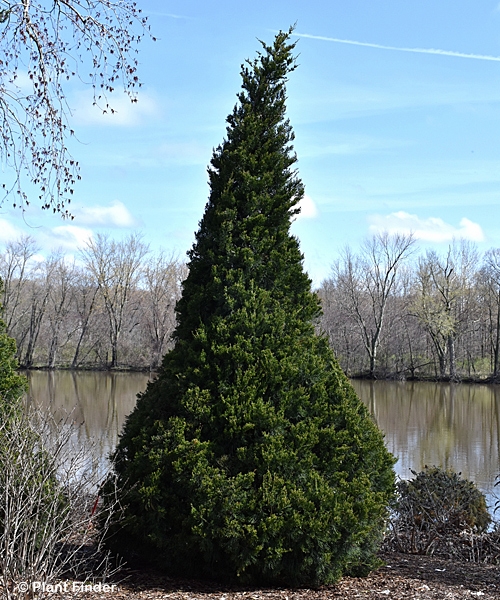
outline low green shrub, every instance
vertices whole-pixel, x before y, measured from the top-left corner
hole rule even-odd
[[[476,534],[480,534],[486,531],[491,522],[484,494],[469,480],[462,478],[460,473],[434,466],[425,468],[419,473],[413,471],[414,479],[406,481],[399,481],[397,485],[398,500],[391,523],[391,530],[387,537],[385,545],[404,552],[421,553],[436,553],[438,548],[452,545],[452,538],[460,536],[465,532]]]
[[[414,526],[424,530],[436,530],[441,532],[462,531],[466,529],[474,529],[480,532],[486,530],[491,521],[484,494],[478,490],[474,483],[469,480],[461,478],[461,474],[448,469],[444,470],[435,466],[426,468],[419,473],[413,472],[416,479],[398,482],[399,506],[398,511],[401,518],[408,522],[409,526]]]

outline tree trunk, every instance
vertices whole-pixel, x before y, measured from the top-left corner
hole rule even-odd
[[[455,340],[453,335],[448,335],[448,345],[449,367],[449,373],[451,381],[457,381],[458,379],[456,369],[455,345],[454,342]]]

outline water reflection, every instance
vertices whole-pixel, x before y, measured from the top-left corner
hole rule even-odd
[[[352,381],[357,393],[372,413],[380,428],[384,431],[388,448],[398,459],[395,469],[400,476],[406,478],[411,477],[410,469],[419,471],[426,465],[435,465],[454,469],[475,482],[484,491],[491,495],[496,476],[500,473],[500,448],[499,444],[500,422],[500,386],[412,382]]]
[[[74,438],[82,442],[88,439],[94,440],[102,457],[107,456],[117,444],[119,434],[126,417],[134,408],[137,394],[145,389],[149,378],[149,374],[139,373],[79,372],[62,371],[34,371],[26,373],[29,380],[29,399],[49,412],[58,420],[68,421],[74,425]]]
[[[421,470],[424,465],[436,465],[453,468],[476,482],[483,491],[491,495],[495,478],[500,472],[500,386],[375,381],[352,381],[357,393],[369,409],[385,434],[388,448],[398,459],[395,469],[402,478],[411,477],[410,469]],[[75,436],[82,441],[89,438],[96,439],[101,456],[107,456],[115,446],[124,420],[134,407],[137,394],[145,389],[150,376],[142,373],[69,372],[29,372],[31,399],[58,418],[63,418],[69,414],[75,426]]]

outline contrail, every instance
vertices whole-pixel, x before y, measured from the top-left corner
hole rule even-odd
[[[302,33],[297,33],[293,34],[299,37],[339,43],[373,48],[387,50],[413,53],[428,54],[461,58],[480,60],[493,61],[500,62],[500,57],[496,56],[485,55],[465,53],[439,49],[411,48],[390,46],[372,43],[321,36]]]

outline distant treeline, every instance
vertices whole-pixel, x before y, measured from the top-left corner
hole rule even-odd
[[[26,368],[40,367],[101,368],[157,368],[163,355],[168,348],[171,334],[175,326],[175,304],[180,295],[181,283],[186,274],[186,266],[176,258],[161,253],[153,255],[139,235],[132,235],[122,241],[115,241],[104,235],[99,235],[81,249],[76,261],[68,261],[62,253],[56,253],[43,260],[37,260],[38,248],[30,236],[8,243],[0,258],[0,276],[3,281],[3,318],[7,325],[7,332],[16,340],[19,363]]]
[[[367,240],[357,254],[347,247],[332,267],[331,277],[322,283],[319,292],[325,310],[319,326],[327,335],[344,370],[351,376],[406,378],[471,379],[499,379],[500,323],[500,249],[491,249],[481,255],[474,244],[463,240],[454,241],[441,255],[433,251],[417,254],[413,235],[390,235],[382,232]]]
[[[474,243],[456,240],[441,255],[433,251],[417,254],[414,236],[382,233],[369,238],[357,253],[346,247],[332,267],[331,277],[324,281],[318,291],[324,309],[317,328],[326,334],[344,370],[351,376],[367,376],[383,378],[500,379],[500,249],[492,249],[481,255]],[[9,334],[16,339],[20,364],[24,367],[115,368],[156,369],[169,346],[175,325],[175,306],[188,268],[180,259],[161,253],[152,253],[139,235],[132,235],[120,242],[100,234],[81,249],[75,261],[70,261],[61,253],[56,253],[44,260],[37,260],[38,248],[30,236],[8,243],[0,258],[0,276],[3,281],[3,315]]]

